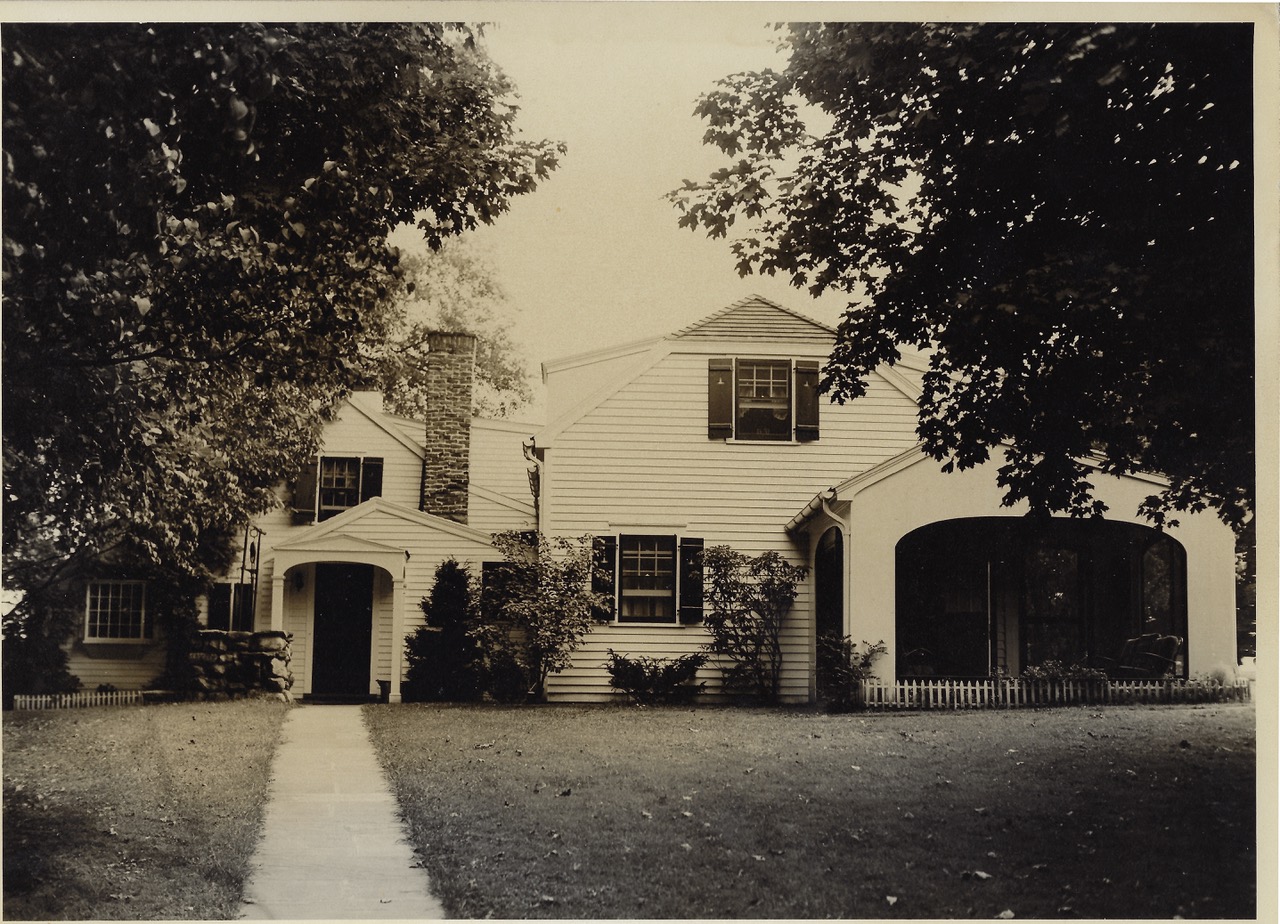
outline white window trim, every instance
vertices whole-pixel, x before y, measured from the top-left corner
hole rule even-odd
[[[615,541],[614,556],[614,590],[613,595],[614,617],[610,625],[624,627],[638,626],[653,627],[680,627],[684,625],[680,620],[681,580],[680,556],[681,540],[686,537],[677,529],[658,531],[661,527],[645,526],[635,530],[620,530],[614,536]],[[622,619],[622,557],[624,536],[639,538],[674,538],[673,556],[674,582],[672,599],[673,607],[673,617],[668,620],[646,619],[636,618]]]
[[[87,583],[85,589],[83,641],[87,644],[102,645],[122,644],[131,645],[140,645],[153,644],[155,640],[155,630],[150,624],[150,616],[147,605],[147,582],[140,580],[94,580]],[[140,635],[124,637],[102,637],[90,635],[90,605],[93,587],[102,585],[124,585],[140,587],[142,592]],[[146,634],[148,627],[152,629],[150,637]]]
[[[352,509],[362,502],[358,499],[364,494],[365,462],[367,458],[384,459],[386,457],[360,452],[322,451],[315,456],[315,486],[313,498],[313,511],[312,526]],[[355,505],[340,507],[321,507],[323,472],[323,463],[325,459],[357,459],[359,466],[356,493],[357,501]],[[322,518],[321,514],[333,511],[329,516]]]
[[[732,384],[733,410],[733,436],[723,441],[728,444],[739,444],[757,446],[764,444],[785,445],[800,445],[796,437],[796,360],[794,356],[784,357],[773,357],[754,355],[733,355],[733,380]],[[789,437],[782,439],[758,438],[743,438],[738,436],[739,408],[738,379],[739,367],[742,362],[774,363],[779,364],[786,362],[788,369],[788,378],[787,382],[789,407],[788,428]]]

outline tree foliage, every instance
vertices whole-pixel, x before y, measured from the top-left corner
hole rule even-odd
[[[733,691],[748,692],[767,702],[776,702],[780,694],[782,659],[781,635],[784,621],[796,598],[798,586],[805,578],[808,569],[793,565],[773,550],[752,558],[727,546],[706,547],[702,554],[704,582],[705,624],[711,637],[707,650],[727,661],[721,665],[726,688]]]
[[[480,668],[480,653],[474,634],[480,623],[479,594],[473,577],[463,565],[451,558],[438,565],[430,594],[420,602],[426,621],[405,639],[405,654],[407,665],[405,698],[409,701],[473,701],[479,698],[484,686]]]
[[[607,598],[592,590],[591,578],[593,562],[591,537],[572,538],[547,536],[524,532],[509,531],[494,534],[494,545],[506,559],[499,592],[494,595],[495,616],[505,623],[519,647],[521,661],[529,681],[529,696],[535,700],[544,700],[547,677],[570,666],[572,653],[579,647],[593,624],[599,621],[597,613],[607,610]]]
[[[452,240],[427,259],[419,254],[405,254],[401,261],[404,282],[383,323],[385,330],[369,347],[370,375],[386,397],[388,411],[404,416],[422,420],[432,397],[427,387],[428,335],[432,330],[468,332],[477,336],[476,376],[472,412],[483,417],[508,417],[533,399],[526,366],[511,339],[510,326],[516,308],[509,304],[486,258],[461,240]]]
[[[1245,24],[907,24],[809,23],[789,26],[781,43],[790,54],[787,69],[726,77],[696,105],[708,127],[704,139],[734,160],[708,179],[671,192],[682,225],[732,239],[740,273],[781,273],[816,294],[832,289],[852,295],[822,385],[840,403],[863,395],[870,371],[912,347],[932,354],[923,385],[919,430],[925,450],[950,469],[978,465],[1003,446],[1007,451],[998,476],[1009,504],[1025,498],[1036,512],[1101,513],[1084,459],[1094,454],[1104,472],[1158,471],[1170,485],[1143,503],[1143,513],[1159,524],[1173,511],[1211,508],[1236,528],[1248,518],[1253,488],[1252,26]]]
[[[271,488],[314,451],[320,426],[361,371],[362,349],[385,329],[383,317],[403,275],[388,235],[396,226],[414,222],[430,247],[496,217],[555,167],[561,146],[519,137],[512,86],[478,46],[474,30],[460,24],[6,25],[3,42],[3,244],[4,558],[7,584],[26,592],[27,607],[71,565],[127,538],[146,556],[186,574],[217,570],[235,527],[275,502]]]

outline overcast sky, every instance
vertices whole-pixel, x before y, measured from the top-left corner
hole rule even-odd
[[[743,70],[785,66],[785,57],[773,49],[777,36],[765,15],[771,6],[577,4],[570,15],[542,4],[506,7],[488,32],[489,53],[518,86],[523,109],[519,121],[528,136],[564,140],[569,150],[559,169],[534,194],[519,198],[512,211],[473,236],[490,258],[512,305],[518,308],[515,335],[533,363],[675,330],[754,292],[831,323],[836,320],[844,300],[831,296],[821,305],[780,278],[738,276],[727,242],[677,227],[678,212],[662,197],[686,178],[703,179],[723,161],[718,152],[700,144],[705,125],[692,115],[696,98],[720,78]]]

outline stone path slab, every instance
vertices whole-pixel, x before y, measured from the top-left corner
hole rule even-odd
[[[282,740],[274,760],[263,834],[254,858],[240,917],[252,920],[286,920],[443,919],[443,908],[430,892],[426,872],[418,866],[397,812],[397,805],[378,764],[358,705],[304,705],[291,710],[284,724]]]

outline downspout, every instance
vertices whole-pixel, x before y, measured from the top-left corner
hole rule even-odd
[[[525,439],[522,443],[523,454],[528,463],[527,472],[535,513],[535,531],[541,533],[541,505],[542,461],[537,457],[535,438],[531,436]]]

